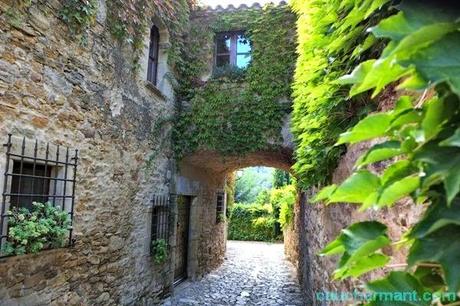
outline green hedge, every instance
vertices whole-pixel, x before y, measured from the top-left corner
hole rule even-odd
[[[235,204],[232,210],[229,225],[229,239],[234,240],[244,240],[269,241],[282,240],[281,226],[284,228],[293,220],[294,214],[293,210],[296,196],[296,189],[294,185],[288,185],[281,188],[267,190],[259,194],[255,202],[251,204]]]
[[[267,205],[262,205],[254,203],[255,204],[235,204],[231,214],[228,231],[228,239],[233,240],[265,241],[274,241],[280,239],[275,234],[275,226],[276,220],[273,216],[271,207]]]

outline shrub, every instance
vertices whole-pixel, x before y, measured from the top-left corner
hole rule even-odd
[[[9,231],[8,236],[8,241],[6,242],[2,251],[6,255],[19,255],[29,253],[36,253],[43,249],[64,247],[68,234],[70,223],[70,219],[68,213],[56,207],[49,203],[42,203],[34,202],[31,210],[24,208],[14,209],[8,212],[10,216],[8,220]]]
[[[294,214],[294,205],[296,197],[296,189],[294,185],[288,185],[282,188],[272,190],[270,198],[270,201],[275,210],[276,209],[279,210],[279,215],[278,219],[280,224],[284,228],[292,222]]]
[[[236,240],[268,241],[273,241],[278,239],[275,234],[274,225],[276,221],[272,214],[272,208],[268,205],[262,205],[255,203],[253,204],[235,204],[230,219],[228,233],[229,231],[229,239]]]
[[[153,259],[156,264],[160,264],[164,263],[168,256],[168,245],[165,239],[158,239],[152,242],[152,251]]]

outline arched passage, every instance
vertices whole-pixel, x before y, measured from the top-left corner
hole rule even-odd
[[[292,151],[291,147],[280,147],[254,152],[240,156],[224,156],[216,152],[205,150],[198,151],[184,158],[178,166],[178,174],[175,184],[176,192],[181,196],[191,197],[189,239],[187,267],[188,277],[193,280],[205,279],[183,287],[177,287],[175,301],[184,298],[206,304],[211,301],[205,295],[218,297],[212,302],[219,303],[219,290],[225,293],[224,300],[228,302],[233,298],[240,299],[239,295],[244,293],[245,301],[258,301],[266,295],[268,300],[277,299],[269,294],[280,292],[280,304],[302,305],[300,288],[295,277],[294,268],[285,259],[285,252],[282,244],[278,243],[272,244],[264,242],[247,242],[227,241],[227,223],[218,221],[217,217],[219,201],[219,194],[226,191],[226,186],[228,175],[240,169],[249,167],[262,166],[290,171],[293,162]],[[257,287],[259,279],[263,279],[264,287]],[[253,297],[251,292],[255,292],[261,296]]]
[[[225,156],[217,152],[209,150],[199,150],[187,156],[179,163],[176,177],[173,188],[176,194],[182,196],[188,196],[192,198],[190,210],[190,223],[187,266],[188,278],[195,279],[201,277],[219,266],[223,261],[226,249],[227,231],[227,223],[217,221],[219,194],[225,193],[228,175],[242,168],[257,166],[271,167],[286,171],[290,171],[293,163],[292,146],[289,141],[284,141],[284,145],[273,146],[269,149],[253,152],[239,156]],[[289,139],[289,133],[283,133],[283,139]]]

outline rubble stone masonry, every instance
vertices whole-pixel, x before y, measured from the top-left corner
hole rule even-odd
[[[71,36],[66,26],[57,16],[61,4],[55,0],[32,4],[28,14],[21,15],[19,23],[10,19],[6,13],[11,1],[1,0],[0,6],[0,137],[4,144],[8,133],[12,133],[15,143],[24,137],[29,144],[37,139],[40,147],[47,142],[79,150],[74,225],[75,247],[43,251],[37,254],[0,258],[0,305],[133,305],[152,304],[170,283],[170,259],[163,265],[155,265],[150,255],[150,206],[153,193],[169,192],[168,182],[171,175],[169,141],[152,132],[154,123],[173,113],[173,103],[171,87],[167,80],[167,50],[160,48],[159,83],[157,90],[152,90],[145,82],[145,65],[133,75],[129,51],[122,48],[112,39],[105,28],[104,1],[100,1],[97,22],[91,28],[85,45]],[[0,149],[0,172],[3,177],[5,149],[2,145]]]

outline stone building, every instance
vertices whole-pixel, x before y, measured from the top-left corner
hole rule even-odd
[[[290,169],[292,146],[287,127],[289,116],[283,117],[284,126],[281,140],[272,141],[270,150],[259,150],[244,157],[234,156],[224,160],[218,152],[198,151],[176,162],[171,142],[172,117],[175,113],[175,69],[168,58],[175,42],[167,15],[155,10],[146,10],[147,30],[142,35],[136,70],[132,69],[133,49],[114,40],[107,25],[111,15],[108,1],[99,0],[94,22],[77,37],[63,17],[62,8],[71,1],[16,1],[0,0],[0,136],[3,144],[0,148],[0,184],[2,188],[1,245],[7,245],[9,211],[17,207],[32,207],[32,201],[49,202],[70,215],[72,225],[65,247],[42,250],[34,254],[9,256],[3,251],[0,260],[0,305],[151,305],[173,290],[174,283],[186,277],[195,279],[219,265],[223,260],[226,239],[225,206],[225,179],[227,174],[239,168],[252,165],[264,165]],[[167,242],[167,258],[159,263],[155,261],[151,243],[160,239]],[[203,82],[209,77],[216,57],[207,52],[209,70],[202,77]],[[191,14],[186,10],[188,20],[200,20],[203,11]],[[232,53],[228,59],[230,64],[237,64],[240,55]],[[214,13],[226,12],[224,8],[218,8]],[[262,9],[257,4],[252,10]],[[249,9],[245,5],[237,10]]]

